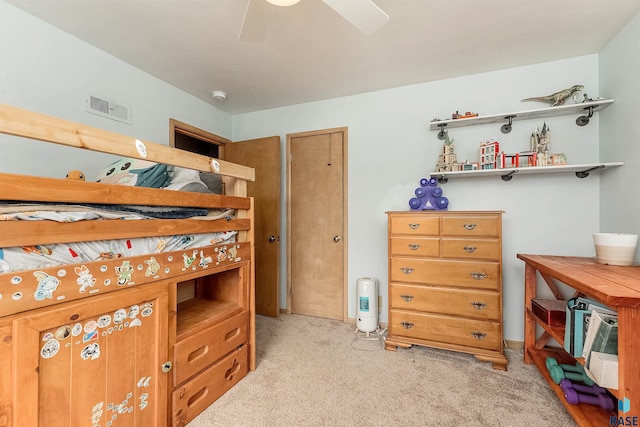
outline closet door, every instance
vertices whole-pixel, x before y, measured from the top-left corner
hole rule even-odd
[[[14,390],[15,425],[44,426],[101,426],[112,425],[141,426],[162,425],[166,423],[167,405],[166,400],[167,376],[162,367],[168,359],[168,286],[166,282],[137,289],[127,289],[31,313],[14,321],[15,340],[13,348],[15,365]]]

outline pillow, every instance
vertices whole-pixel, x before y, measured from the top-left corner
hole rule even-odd
[[[222,176],[218,174],[211,173],[205,172],[200,172],[199,174],[201,180],[206,186],[210,191],[216,194],[222,194]]]
[[[221,194],[222,184],[222,178],[218,175],[175,166],[170,168],[169,174],[171,178],[169,183],[166,188],[169,189],[183,191]]]
[[[146,187],[153,188],[162,188],[169,182],[169,178],[167,165],[157,163],[133,158],[123,158],[105,167],[98,175],[97,182],[103,183]]]

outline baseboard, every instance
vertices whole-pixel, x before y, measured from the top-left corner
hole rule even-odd
[[[524,342],[522,341],[505,340],[505,344],[506,348],[513,349],[523,349],[524,347]]]

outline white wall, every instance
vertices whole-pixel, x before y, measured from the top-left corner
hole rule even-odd
[[[576,84],[583,84],[589,96],[612,97],[607,93],[600,93],[598,86],[598,61],[597,54],[555,62],[494,72],[264,111],[233,116],[233,140],[239,140],[277,134],[286,142],[286,134],[342,126],[348,126],[349,208],[348,237],[349,317],[355,317],[355,280],[362,276],[374,276],[380,280],[384,315],[381,320],[386,321],[387,297],[387,249],[386,210],[408,210],[408,202],[421,179],[434,169],[442,143],[428,127],[434,117],[445,119],[455,110],[494,114],[547,107],[547,104],[521,102],[522,98],[546,95]],[[535,175],[518,176],[508,183],[495,178],[452,180],[442,186],[445,196],[450,199],[450,210],[504,210],[503,234],[505,339],[523,341],[523,263],[515,257],[517,253],[534,253],[594,256],[591,234],[599,229],[598,173],[580,180],[572,174]],[[574,115],[546,119],[551,131],[552,152],[565,152],[571,164],[598,161],[598,115],[584,128],[575,126]],[[496,124],[450,130],[459,160],[477,160],[477,144],[485,138],[496,137],[506,150],[516,152],[528,149],[530,132],[542,127],[544,120],[516,121],[512,133],[503,136]],[[283,273],[281,288],[281,307],[285,306],[286,278]],[[285,225],[283,220],[281,233],[283,253],[281,259],[285,259]]]
[[[640,125],[638,103],[640,99],[640,52],[637,47],[637,43],[640,38],[640,14],[638,14],[607,44],[600,54],[600,84],[603,89],[615,95],[615,104],[601,113],[600,146],[600,155],[603,160],[624,160],[625,165],[609,174],[604,175],[601,181],[600,200],[601,222],[600,227],[602,232],[619,232],[640,234]],[[636,262],[640,261],[640,251],[636,250]]]
[[[173,118],[227,138],[231,137],[231,119],[230,115],[149,75],[78,39],[0,0],[0,103],[6,104],[115,132],[155,143],[169,144],[169,119]],[[114,158],[77,149],[4,136],[0,138],[0,171],[12,173],[20,173],[63,178],[70,169],[82,169],[91,181],[99,170]],[[85,112],[85,98],[90,94],[110,98],[132,108],[133,120],[131,125]]]

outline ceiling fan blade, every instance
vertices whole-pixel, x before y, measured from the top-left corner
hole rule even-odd
[[[264,0],[249,0],[248,3],[238,40],[244,42],[260,42],[264,40],[273,15],[275,6],[272,5]]]
[[[370,0],[323,0],[326,4],[339,14],[345,19],[364,33],[368,35],[372,34],[383,26],[388,22],[389,17],[386,13]]]

